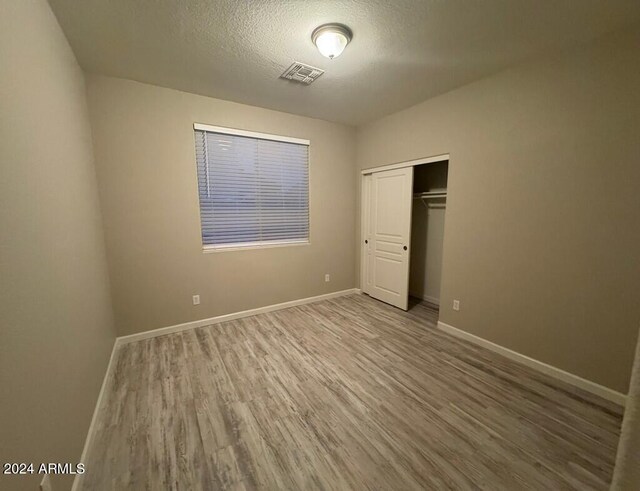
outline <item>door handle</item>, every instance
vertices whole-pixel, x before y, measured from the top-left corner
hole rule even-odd
[[[406,251],[407,250],[407,246],[405,246],[407,245],[403,246],[403,250]]]
[[[365,244],[368,244],[368,240],[365,240]]]

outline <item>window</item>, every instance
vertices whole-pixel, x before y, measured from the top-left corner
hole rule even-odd
[[[308,190],[309,173],[308,156],[309,141],[195,124],[195,140],[203,249],[217,249],[276,245],[308,242],[309,234]]]

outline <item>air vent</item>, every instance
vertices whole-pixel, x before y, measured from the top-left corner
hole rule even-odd
[[[324,73],[324,70],[299,62],[295,62],[280,76],[282,78],[302,83],[308,85],[315,81],[320,76]]]

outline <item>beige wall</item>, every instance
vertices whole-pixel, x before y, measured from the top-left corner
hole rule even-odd
[[[78,462],[115,336],[109,293],[104,245],[93,159],[83,75],[48,5],[45,0],[4,1],[0,0],[0,367],[0,462]],[[42,476],[1,477],[0,489],[36,489]],[[71,478],[58,479],[58,489],[68,489]]]
[[[636,27],[580,48],[527,63],[384,118],[359,129],[357,149],[358,167],[364,168],[450,152],[441,301],[441,321],[618,391],[627,391],[640,313],[640,160],[640,29]],[[451,310],[453,298],[461,300],[461,312]]]
[[[162,327],[354,287],[355,228],[355,130],[345,126],[113,78],[89,76],[88,92],[100,193],[103,209],[116,322],[121,335]],[[310,139],[310,245],[203,254],[201,243],[193,129],[194,122]],[[192,294],[201,294],[201,305],[192,306]],[[324,273],[331,274],[331,282],[324,283]]]

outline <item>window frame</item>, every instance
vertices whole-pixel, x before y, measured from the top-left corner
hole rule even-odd
[[[200,197],[198,190],[198,210],[200,229],[200,238],[203,253],[213,253],[260,249],[311,245],[311,140],[279,135],[211,125],[200,123],[193,123],[194,138],[197,130],[211,132],[233,136],[238,136],[287,143],[303,145],[307,146],[307,200],[308,222],[308,231],[306,239],[291,239],[222,244],[204,244],[202,234],[202,221]],[[197,170],[197,160],[194,147],[194,160]],[[196,174],[196,182],[199,190],[199,183],[197,173]]]

